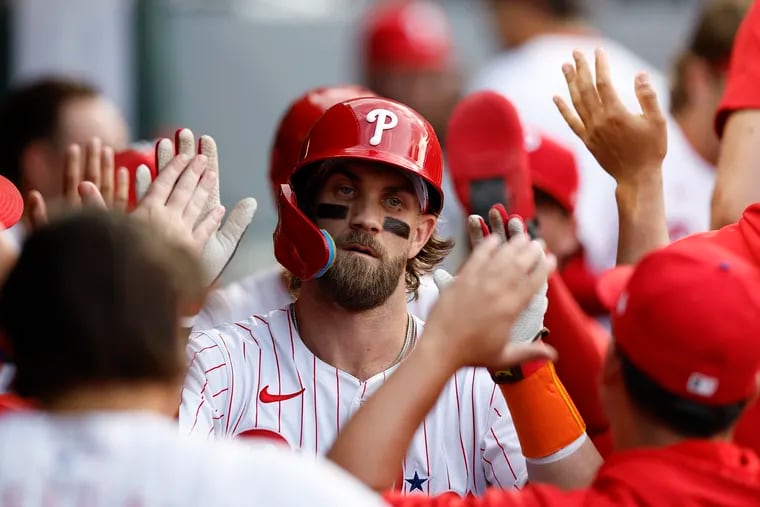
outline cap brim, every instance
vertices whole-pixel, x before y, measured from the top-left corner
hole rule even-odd
[[[16,224],[20,219],[23,214],[24,208],[24,204],[22,195],[13,183],[5,177],[0,176],[0,225],[7,229]]]
[[[596,288],[597,295],[601,303],[607,310],[612,311],[615,307],[619,299],[626,287],[635,267],[628,265],[614,267],[613,268],[601,274],[597,281]]]

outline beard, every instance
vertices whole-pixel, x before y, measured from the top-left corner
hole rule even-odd
[[[378,244],[370,234],[353,231],[336,240],[337,253],[333,266],[317,281],[321,290],[331,298],[336,304],[349,311],[359,312],[377,308],[386,302],[397,288],[401,277],[405,270],[407,259],[405,254],[395,257],[389,257],[382,246]],[[340,245],[355,244],[372,248],[377,256],[377,262],[360,254],[341,250]]]

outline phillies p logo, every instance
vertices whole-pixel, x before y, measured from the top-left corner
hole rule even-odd
[[[376,124],[373,136],[369,139],[369,145],[376,146],[381,143],[384,131],[392,129],[398,125],[398,116],[393,112],[386,109],[374,109],[367,114],[367,122]]]

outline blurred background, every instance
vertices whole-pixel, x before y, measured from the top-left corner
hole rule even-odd
[[[54,73],[90,80],[119,105],[128,121],[132,140],[149,139],[159,135],[170,135],[179,125],[191,128],[196,134],[207,133],[215,137],[220,147],[222,200],[228,209],[241,198],[250,195],[257,197],[260,206],[242,247],[224,277],[231,279],[272,263],[271,235],[275,225],[275,212],[267,181],[268,156],[274,129],[289,102],[310,87],[358,81],[357,29],[372,0],[21,0],[3,2],[0,17],[0,44],[5,55],[0,66],[0,84],[4,87],[23,79]],[[666,70],[683,44],[698,12],[699,0],[587,0],[587,7],[592,21],[600,31],[623,43],[659,69]],[[452,22],[457,54],[470,76],[498,49],[485,4],[480,0],[440,0]]]

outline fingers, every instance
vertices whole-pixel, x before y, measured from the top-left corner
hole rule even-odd
[[[99,187],[101,179],[101,169],[102,143],[100,139],[95,137],[87,144],[85,156],[85,164],[83,178],[86,181],[92,182]]]
[[[63,175],[63,197],[67,204],[71,206],[75,206],[79,204],[80,200],[77,188],[79,183],[82,179],[81,168],[81,148],[76,143],[69,146],[66,152]]]
[[[137,169],[135,176],[135,190],[137,202],[139,203],[143,201],[151,184],[151,176],[150,169],[144,164],[140,164]],[[126,169],[121,167],[120,169]],[[127,173],[127,179],[128,177],[128,171]]]
[[[508,220],[508,215],[504,206],[500,204],[496,204],[489,209],[489,221],[491,228],[491,232],[499,237],[503,242],[507,242],[507,234],[505,222]]]
[[[161,205],[165,205],[172,194],[175,186],[191,160],[184,155],[180,154],[172,158],[170,162],[164,166],[157,176],[155,180],[149,185],[142,201],[146,206]],[[196,163],[196,170],[195,177],[199,178],[202,173]],[[184,204],[178,209],[184,209]]]
[[[210,136],[204,134],[199,140],[199,153],[205,155],[208,159],[208,170],[210,170],[218,173],[219,168],[218,165],[218,155],[217,146],[214,139]]]
[[[111,207],[115,210],[122,212],[126,212],[128,204],[129,196],[130,175],[128,169],[124,167],[119,167],[116,172],[116,184]],[[148,186],[150,181],[150,171],[144,164],[140,166],[147,172]],[[147,185],[144,189],[147,190]]]
[[[168,164],[172,161],[175,156],[174,145],[170,139],[164,138],[158,141],[156,145],[156,166],[158,173],[164,170]]]
[[[225,212],[225,209],[222,205],[213,210],[205,217],[201,221],[195,228],[192,233],[194,244],[199,245],[201,251],[208,241],[212,234],[218,230]],[[213,275],[218,275],[218,273],[214,273]]]
[[[459,272],[459,276],[463,277],[472,276],[471,273],[476,275],[491,258],[498,248],[501,242],[499,238],[493,234],[480,240],[474,247],[469,257]]]
[[[190,158],[196,155],[195,148],[195,141],[193,132],[190,129],[182,128],[175,133],[175,144],[176,154],[182,154]]]
[[[665,118],[663,114],[655,91],[650,82],[646,73],[639,73],[635,79],[635,92],[643,113],[645,117],[660,124],[665,125]]]
[[[107,146],[102,148],[100,165],[101,167],[100,190],[108,208],[113,208],[115,185],[115,180],[116,176],[114,166],[114,156],[113,149]]]
[[[92,181],[84,181],[79,184],[78,191],[84,206],[93,206],[105,209],[107,208],[106,203],[98,187]]]
[[[35,230],[46,224],[48,220],[46,205],[45,201],[40,192],[33,190],[29,192],[27,199],[26,206],[29,210],[29,214],[32,230]]]
[[[220,205],[219,176],[219,169],[218,152],[216,142],[211,136],[205,135],[200,137],[198,151],[207,157],[208,161],[207,171],[211,171],[217,174],[216,185],[212,187],[209,194],[209,198],[203,209],[202,216],[204,216],[212,209]]]
[[[590,119],[597,115],[601,112],[602,108],[600,99],[594,84],[590,66],[584,56],[580,51],[576,50],[573,54],[576,68],[577,82],[581,100],[588,114]]]
[[[624,107],[612,83],[611,74],[607,57],[606,52],[600,48],[595,51],[595,62],[596,88],[600,99],[605,109],[614,108],[622,108]]]
[[[257,208],[257,201],[249,197],[238,202],[232,210],[228,218],[219,232],[230,242],[236,245],[239,243],[248,227]]]
[[[196,155],[182,171],[173,188],[170,193],[166,203],[167,207],[177,210],[181,216],[193,197],[195,192],[203,193],[204,202],[208,195],[208,191],[204,187],[199,188],[199,182],[206,169],[207,161],[206,157],[202,155]],[[183,153],[176,158],[185,157]],[[170,164],[166,170],[169,171]],[[157,177],[156,183],[159,181]]]
[[[575,134],[578,137],[583,140],[586,135],[586,130],[583,122],[579,116],[567,104],[560,96],[554,96],[553,100],[560,113],[567,124]]]
[[[496,368],[505,368],[522,364],[532,361],[545,360],[556,361],[558,357],[557,351],[552,347],[541,341],[527,343],[510,343],[493,362]]]
[[[206,170],[203,174],[196,188],[192,190],[192,194],[184,210],[182,217],[185,222],[191,225],[195,224],[208,200],[208,196],[215,183],[217,177],[216,173]]]
[[[576,69],[572,64],[566,63],[562,65],[562,70],[565,77],[572,104],[581,122],[584,126],[589,124],[591,120],[590,112],[586,108],[583,100],[581,96]]]
[[[488,227],[482,217],[475,215],[469,215],[467,223],[468,237],[473,248],[482,242],[484,238],[490,234]]]
[[[518,215],[513,215],[508,221],[507,227],[509,236],[510,238],[519,235],[527,235],[527,229],[524,221],[522,217]]]

